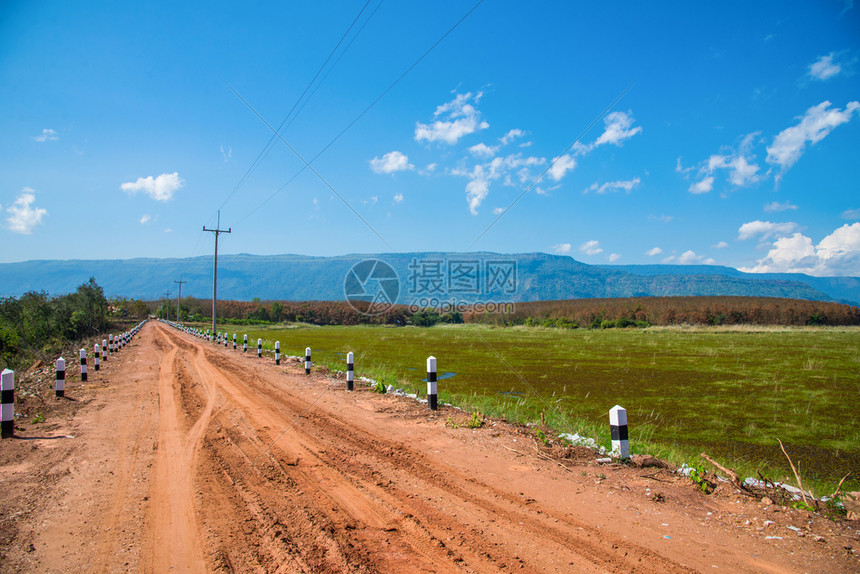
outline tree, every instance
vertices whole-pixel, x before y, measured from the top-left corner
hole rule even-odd
[[[275,322],[280,322],[282,318],[284,308],[282,303],[276,301],[271,304],[270,314],[271,320]]]

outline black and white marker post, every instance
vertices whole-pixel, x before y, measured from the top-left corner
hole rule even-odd
[[[276,340],[275,345],[275,363],[276,365],[280,365],[280,342]]]
[[[611,438],[612,456],[622,459],[629,459],[629,446],[627,416],[626,409],[616,404],[609,412],[610,422]]]
[[[237,350],[237,336],[235,332],[233,335],[232,341],[233,343],[233,349],[234,351]]]
[[[428,405],[431,410],[436,411],[437,409],[437,370],[436,357],[430,356],[427,360],[427,383]]]
[[[80,372],[81,382],[87,382],[87,355],[86,350],[82,348],[79,353],[80,355]]]
[[[4,438],[8,438],[13,437],[14,433],[14,371],[5,368],[0,375],[0,435]]]
[[[347,368],[346,375],[347,387],[347,391],[353,391],[354,387],[354,355],[352,351],[347,354]]]
[[[257,354],[258,358],[262,358],[262,338],[258,338],[257,347]]]
[[[56,362],[56,374],[55,397],[64,397],[65,375],[65,361],[61,356]]]
[[[97,342],[94,346],[94,367],[95,371],[99,371],[100,367],[100,357],[101,351],[100,347]]]
[[[248,342],[248,338],[247,334],[244,335],[243,346],[243,352],[245,353],[247,352]]]
[[[109,353],[108,344],[106,339],[102,339],[102,347],[104,358],[103,356],[104,361],[107,361]]]
[[[110,334],[108,336],[108,340],[109,354],[113,355],[115,351],[114,346],[113,336],[114,335]]]
[[[305,371],[306,375],[309,375],[311,370],[311,348],[307,347],[305,351]]]
[[[227,348],[228,348],[229,342],[229,337],[225,332],[224,343],[224,347]],[[235,338],[235,335],[234,336]]]

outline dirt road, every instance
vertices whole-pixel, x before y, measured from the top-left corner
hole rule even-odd
[[[58,402],[45,424],[20,423],[16,439],[3,440],[0,451],[0,572],[501,572],[858,572],[857,530],[801,512],[742,499],[726,489],[709,497],[697,492],[689,480],[652,469],[594,465],[590,451],[573,449],[564,460],[538,456],[533,432],[497,421],[478,429],[452,428],[446,421],[465,416],[446,406],[435,415],[414,400],[370,393],[362,384],[349,394],[343,382],[318,373],[306,377],[298,363],[276,367],[272,359],[214,345],[151,321],[133,342],[86,383],[68,383],[68,401]]]

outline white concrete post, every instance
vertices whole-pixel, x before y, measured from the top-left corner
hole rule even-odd
[[[55,397],[64,397],[65,375],[65,361],[61,356],[56,362],[56,374]]]
[[[262,338],[258,338],[257,347],[257,352],[258,358],[262,358]]]
[[[14,371],[5,368],[0,375],[0,436],[3,438],[9,438],[14,436]]]
[[[428,405],[431,410],[437,410],[437,366],[436,357],[430,356],[427,360],[427,383]]]
[[[275,363],[276,365],[280,365],[280,342],[276,340],[275,345]]]
[[[610,422],[611,437],[612,455],[618,458],[625,459],[629,458],[629,446],[628,433],[627,414],[625,409],[619,405],[615,405],[609,412]]]
[[[244,334],[243,345],[243,352],[245,353],[247,352],[248,342],[248,338],[247,334]]]
[[[305,353],[305,371],[307,375],[309,375],[311,370],[311,349],[310,347],[306,347]]]
[[[347,369],[346,373],[347,387],[347,391],[354,391],[354,355],[352,351],[347,354]]]
[[[80,370],[81,382],[87,382],[87,351],[83,348],[79,351],[80,357]]]
[[[100,354],[101,350],[99,345],[97,342],[94,346],[94,365],[95,371],[99,371],[100,367]]]

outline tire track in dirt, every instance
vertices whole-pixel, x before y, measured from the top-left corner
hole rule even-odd
[[[118,468],[115,473],[115,481],[111,489],[110,500],[104,515],[100,539],[93,560],[95,571],[102,572],[110,571],[116,556],[117,539],[116,532],[121,520],[132,514],[130,497],[133,483],[142,463],[141,458],[141,448],[149,439],[153,430],[154,417],[143,411],[147,409],[146,402],[150,395],[144,385],[138,385],[134,404],[117,435],[118,450],[121,455],[117,459]]]
[[[348,530],[365,548],[388,548],[384,553],[369,552],[369,558],[382,570],[407,562],[414,571],[497,571],[504,563],[527,568],[517,555],[488,539],[511,541],[515,538],[534,538],[548,552],[581,571],[651,571],[655,568],[667,572],[690,570],[659,554],[571,519],[568,515],[550,512],[535,505],[524,505],[522,499],[450,469],[432,466],[419,452],[360,429],[332,413],[309,414],[272,448],[265,460],[269,468],[264,475],[281,474],[299,489],[302,503],[325,516],[334,527]],[[209,364],[202,369],[217,381],[218,388],[255,430],[239,430],[240,437],[230,438],[237,449],[242,441],[248,449],[243,459],[256,458],[298,414],[305,411],[308,405],[248,367],[248,361],[239,362],[194,341],[188,341]],[[227,472],[237,484],[252,485],[249,472],[246,463]],[[437,500],[461,510],[458,515],[484,517],[478,520],[456,519],[438,508]],[[260,498],[264,484],[251,489]],[[170,332],[173,341],[184,339],[181,334]]]
[[[207,405],[203,412],[187,431],[185,417],[179,401],[182,370],[177,357],[178,347],[170,337],[165,337],[163,330],[159,330],[158,340],[164,340],[169,347],[159,362],[158,385],[159,428],[150,498],[150,513],[147,520],[148,534],[145,568],[153,572],[166,572],[172,569],[188,572],[207,572],[196,515],[194,489],[194,471],[203,434],[209,421],[215,400],[214,387],[206,386]]]

